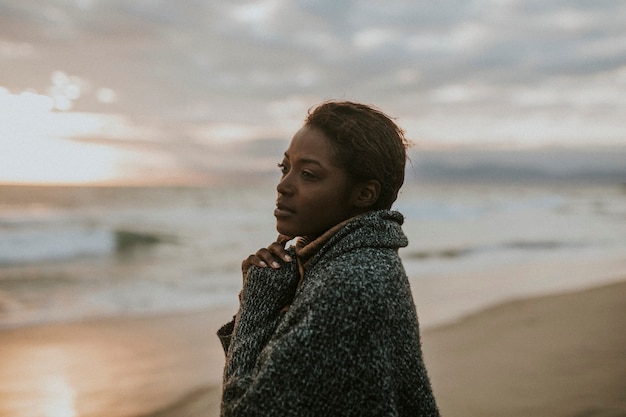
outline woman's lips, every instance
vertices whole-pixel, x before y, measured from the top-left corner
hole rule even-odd
[[[295,214],[294,210],[280,203],[276,203],[276,208],[274,211],[274,216],[277,217],[284,217],[291,216]]]

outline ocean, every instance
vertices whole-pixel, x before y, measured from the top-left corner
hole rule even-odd
[[[249,185],[233,183],[203,187],[0,186],[0,329],[103,317],[184,312],[236,305],[241,282],[240,261],[276,238],[273,214],[275,195],[273,180],[259,180]],[[394,207],[405,215],[404,229],[411,244],[400,252],[413,287],[418,309],[427,325],[440,324],[492,304],[519,297],[577,289],[623,278],[626,273],[626,189],[623,185],[536,184],[437,183],[423,184],[408,180]]]

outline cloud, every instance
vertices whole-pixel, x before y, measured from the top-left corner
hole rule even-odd
[[[121,114],[138,124],[165,131],[158,141],[169,135],[192,142],[199,131],[224,137],[289,137],[309,106],[333,97],[371,102],[398,118],[410,136],[434,142],[507,141],[534,133],[536,143],[568,142],[569,135],[577,137],[577,143],[619,142],[616,132],[626,130],[624,119],[626,88],[622,75],[626,64],[626,34],[621,17],[626,14],[626,2],[613,0],[592,3],[581,0],[388,1],[324,0],[205,1],[35,0],[27,2],[0,0],[0,64],[11,70],[3,74],[2,85],[15,93],[31,90],[43,95],[49,93],[51,74],[59,71],[82,81],[79,97],[72,99],[70,111]],[[552,124],[559,118],[578,122]],[[580,128],[605,123],[602,129]],[[225,133],[223,126],[237,126]],[[607,110],[598,116],[596,108]]]

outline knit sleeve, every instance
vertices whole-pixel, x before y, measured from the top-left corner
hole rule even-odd
[[[220,327],[221,328],[217,331],[217,335],[220,341],[224,351],[227,355],[229,349],[233,331],[234,331],[235,317],[229,322]]]
[[[240,403],[244,399],[249,398],[254,389],[253,385],[259,374],[259,364],[263,363],[261,353],[274,333],[276,328],[282,317],[281,310],[287,304],[292,301],[298,279],[296,263],[284,263],[280,269],[262,268],[254,267],[250,269],[241,297],[241,305],[234,321],[223,326],[218,333],[222,344],[226,340],[225,348],[227,353],[223,384],[222,407],[222,415],[242,416],[247,414],[231,413],[232,405]]]

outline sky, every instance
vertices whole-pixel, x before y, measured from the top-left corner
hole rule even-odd
[[[372,103],[394,118],[419,149],[462,149],[466,148],[521,149],[544,147],[626,147],[626,3],[622,0],[288,0],[235,1],[205,0],[0,0],[0,182],[29,183],[168,181],[204,182],[230,173],[273,168],[310,107],[331,98]]]

